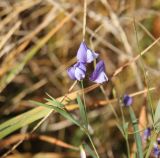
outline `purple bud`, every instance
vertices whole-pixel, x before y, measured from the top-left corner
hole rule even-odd
[[[69,76],[72,80],[79,80],[79,81],[85,78],[86,68],[84,64],[79,62],[77,63],[71,67],[70,68],[69,67],[67,71]]]
[[[132,96],[131,98],[129,95],[124,95],[123,100],[124,105],[127,106],[131,106],[133,102]]]
[[[89,49],[85,43],[86,42],[82,42],[80,45],[80,46],[77,53],[77,58],[78,62],[84,63],[87,64],[85,63],[90,63],[99,56],[98,55],[98,54],[94,52],[90,49]]]
[[[160,156],[160,151],[157,144],[154,144],[153,151],[154,156],[157,158]]]
[[[97,64],[95,69],[90,78],[90,80],[96,83],[102,83],[108,81],[108,78],[106,74],[105,73],[105,66],[103,61],[99,61]]]
[[[148,128],[144,130],[143,137],[144,140],[146,141],[151,135],[151,128],[148,127]]]

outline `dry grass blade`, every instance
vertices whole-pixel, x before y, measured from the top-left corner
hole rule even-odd
[[[48,143],[56,145],[61,147],[70,149],[74,150],[78,150],[79,148],[66,143],[53,137],[48,136],[44,135],[39,135],[26,133],[24,134],[20,134],[14,135],[6,139],[1,141],[0,144],[0,149],[2,149],[14,144],[20,140],[27,140],[38,139],[42,141],[48,142]]]
[[[21,22],[19,21],[17,22],[16,23],[12,28],[5,36],[6,37],[2,37],[2,40],[0,42],[0,51],[2,48],[8,40],[20,26],[21,24]],[[0,56],[1,58],[3,54],[0,54]]]

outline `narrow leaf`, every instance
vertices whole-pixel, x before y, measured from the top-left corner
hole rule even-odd
[[[85,143],[86,144],[83,144],[84,147],[89,154],[91,156],[93,157],[91,158],[97,158],[97,157],[94,152],[90,147],[89,145]]]
[[[80,110],[80,115],[82,120],[82,124],[87,128],[88,128],[88,124],[86,111],[83,103],[82,102],[82,101],[79,95],[77,96],[77,100]]]
[[[64,104],[61,103],[54,99],[54,100],[46,98],[45,99],[46,101],[50,103],[54,106],[59,107],[64,107]]]
[[[36,105],[45,107],[51,109],[53,109],[53,107],[54,106],[43,103],[35,101],[32,100],[31,103],[36,104]]]
[[[5,122],[0,125],[0,139],[1,139],[13,132],[37,120],[42,118],[48,114],[51,110],[47,108],[41,107],[37,108],[36,108],[22,114]]]
[[[47,107],[54,110],[59,113],[64,117],[69,120],[73,123],[80,127],[81,127],[81,126],[77,120],[69,113],[63,109],[62,109],[58,107],[49,105],[35,101],[31,101],[34,103],[39,106],[42,106]]]
[[[51,99],[46,98],[45,100],[52,103],[52,104],[57,106],[60,107],[64,107],[64,103],[63,105],[62,103],[58,101],[50,95],[47,93],[46,92],[47,96]]]

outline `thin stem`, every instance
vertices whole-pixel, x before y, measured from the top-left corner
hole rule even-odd
[[[94,150],[97,157],[98,158],[100,158],[94,144],[88,130],[88,127],[87,127],[82,130],[85,132],[89,139]],[[87,110],[86,107],[86,103],[85,99],[84,90],[83,80],[80,81],[81,84],[83,97],[84,107],[86,115],[87,123],[88,126]]]
[[[126,133],[126,130],[125,132],[126,129],[125,130],[123,126],[124,136],[126,142],[127,150],[127,152],[128,158],[130,158],[130,149],[128,139],[128,128]],[[121,105],[120,108],[120,109],[122,117],[123,125],[124,125],[126,121],[125,120],[124,113]]]
[[[112,104],[109,104],[110,107],[118,123],[119,122],[120,122],[117,114],[115,110],[114,109]],[[108,100],[108,98],[105,93],[105,91],[102,85],[101,84],[100,88],[106,100]]]
[[[120,104],[120,108],[122,119],[123,125],[125,122],[124,113],[121,105]]]
[[[128,139],[127,137],[125,138],[127,147],[127,152],[128,158],[130,158],[130,149]]]
[[[139,59],[141,63],[141,67],[144,74],[145,81],[147,88],[147,97],[149,104],[151,112],[152,120],[153,123],[154,117],[153,102],[152,103],[151,92],[149,90],[150,86],[149,88],[149,80],[146,74],[145,68],[144,65],[142,58],[142,53],[138,53],[140,54],[140,59]],[[136,37],[136,40],[139,52],[141,52],[140,49],[138,37],[136,24],[135,23],[135,19],[133,19],[133,23]]]
[[[86,22],[87,8],[87,0],[84,0],[84,9],[83,22],[83,42],[85,40],[86,28]]]
[[[87,112],[86,103],[84,89],[83,80],[80,81],[82,90],[83,99],[83,103],[86,115],[87,123],[88,126],[88,121]],[[88,127],[86,127],[87,129],[88,131]]]
[[[101,158],[100,157],[97,151],[92,139],[88,132],[86,132],[87,135],[89,139],[94,150],[97,157],[97,158]]]

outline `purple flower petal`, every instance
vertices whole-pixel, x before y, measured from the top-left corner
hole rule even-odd
[[[143,137],[144,141],[146,141],[151,135],[151,128],[148,127],[148,128],[144,130]]]
[[[159,149],[157,144],[155,142],[153,149],[153,153],[156,158],[158,158],[160,155],[160,149]]]
[[[87,51],[87,63],[90,63],[96,59],[99,55],[91,50],[89,48]]]
[[[79,62],[75,64],[74,67],[77,68],[77,67],[84,71],[86,71],[86,67],[84,63]]]
[[[71,68],[68,68],[67,72],[69,76],[72,80],[76,80],[75,73],[75,68],[73,67],[69,67]]]
[[[77,58],[78,62],[84,63],[87,64],[85,63],[90,63],[99,56],[98,55],[98,54],[89,49],[85,43],[86,42],[82,42],[80,45],[80,46],[77,53]]]
[[[105,66],[103,61],[99,61],[97,64],[95,69],[90,78],[90,80],[96,83],[102,83],[109,80],[108,79],[108,78],[106,74],[105,73]]]
[[[105,72],[102,71],[94,81],[96,83],[102,83],[106,81],[108,81],[108,77],[106,76]]]
[[[85,78],[86,68],[84,64],[82,63],[78,63],[80,62],[77,63],[71,67],[67,70],[69,77],[73,80],[81,80]]]
[[[77,53],[77,60],[82,63],[86,63],[87,61],[87,49],[88,49],[85,43],[86,42],[81,42],[80,46]]]
[[[75,75],[76,79],[80,81],[81,80],[85,78],[85,73],[82,69],[78,68],[76,68],[75,71]]]

